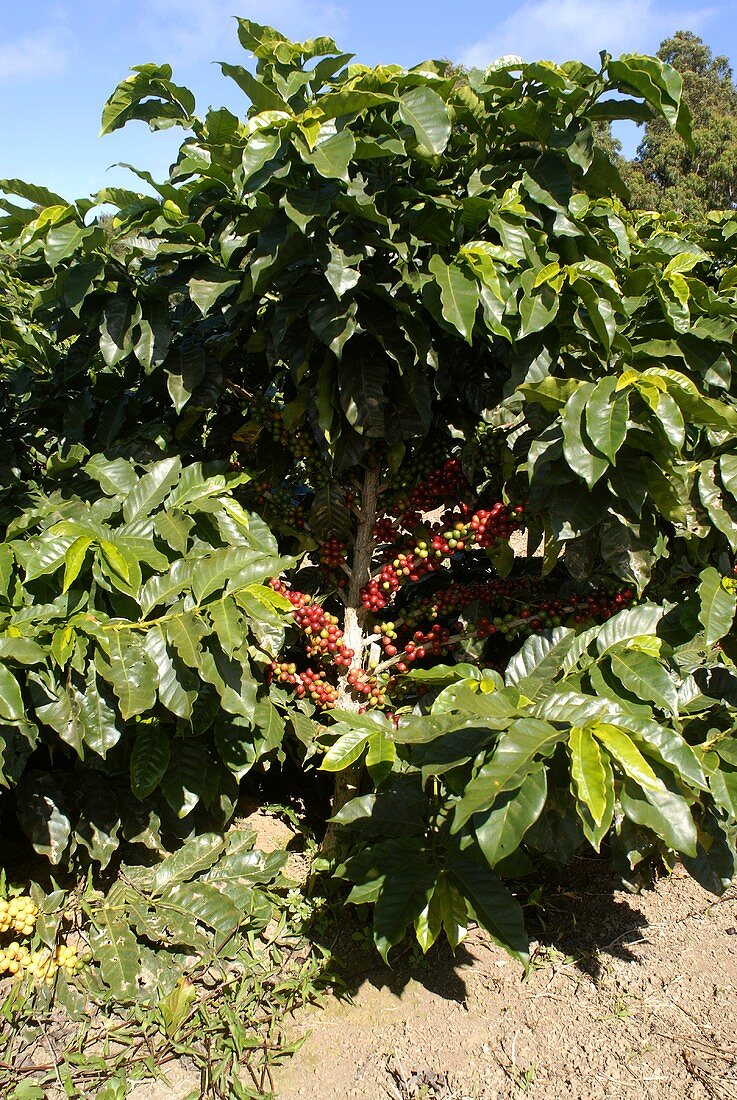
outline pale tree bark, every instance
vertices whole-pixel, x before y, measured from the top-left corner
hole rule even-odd
[[[365,470],[350,577],[345,597],[344,634],[345,643],[354,653],[351,669],[344,669],[341,674],[338,695],[338,705],[341,709],[357,711],[360,705],[359,699],[352,693],[348,680],[349,671],[362,668],[368,634],[364,628],[365,615],[361,600],[361,589],[370,579],[374,545],[372,530],[377,518],[379,486],[379,464],[373,459]],[[362,765],[360,762],[336,773],[331,813],[336,814],[344,805],[359,793]],[[329,823],[322,845],[322,853],[331,858],[338,856],[342,847],[339,827]]]

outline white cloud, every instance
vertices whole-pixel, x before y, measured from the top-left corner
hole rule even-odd
[[[238,5],[229,0],[149,0],[145,8],[145,28],[148,42],[169,59],[186,61],[200,59],[219,60],[225,52],[232,57],[234,44],[237,49],[236,26],[233,16],[235,6],[239,15],[275,27],[285,35],[300,39],[324,34],[333,36],[340,35],[346,24],[346,12],[342,6],[329,0],[249,0]]]
[[[58,30],[46,30],[35,34],[26,34],[4,43],[0,44],[0,82],[15,81],[27,79],[42,80],[47,77],[56,76],[65,71],[69,61],[70,53],[66,36]]]
[[[651,51],[656,49],[661,39],[682,27],[698,31],[716,11],[713,7],[686,9],[649,0],[526,0],[486,35],[468,47],[462,58],[464,64],[482,68],[495,59],[510,54],[517,54],[528,60],[546,59],[560,62],[574,58],[595,61],[603,48],[615,55],[624,52]]]

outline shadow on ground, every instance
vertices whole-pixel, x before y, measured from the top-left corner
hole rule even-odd
[[[524,906],[533,968],[564,960],[597,982],[609,957],[636,962],[638,958],[627,945],[644,941],[648,924],[639,911],[622,896],[622,882],[605,859],[574,859],[567,868],[547,871],[545,878],[525,887],[519,898]],[[454,953],[445,940],[438,942],[425,956],[409,935],[390,955],[390,966],[382,961],[371,941],[370,913],[350,905],[336,911],[328,923],[312,939],[331,952],[344,995],[352,998],[366,982],[399,996],[410,981],[418,982],[427,990],[450,1001],[464,1004],[468,993],[463,971],[474,965],[475,958],[462,943]]]

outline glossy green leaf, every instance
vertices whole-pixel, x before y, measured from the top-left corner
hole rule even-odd
[[[624,687],[639,699],[652,701],[657,707],[677,717],[678,713],[678,695],[676,686],[661,662],[647,652],[632,650],[619,650],[610,654],[611,669]]]
[[[666,788],[658,791],[640,789],[635,782],[627,779],[620,793],[620,802],[625,815],[632,821],[651,830],[670,848],[690,856],[696,856],[697,840],[696,827],[687,802],[682,796]]]
[[[662,782],[658,778],[653,769],[628,735],[612,725],[605,723],[600,723],[592,726],[592,732],[597,739],[617,762],[624,772],[633,779],[647,792],[660,792],[664,790]]]
[[[479,293],[478,284],[464,269],[453,263],[447,265],[437,253],[431,259],[428,266],[440,290],[443,318],[467,340],[471,344],[475,316],[479,301]]]
[[[10,721],[19,721],[23,719],[24,713],[24,706],[19,684],[17,679],[6,665],[0,663],[0,717]]]
[[[132,749],[130,765],[131,787],[136,797],[142,800],[152,793],[159,784],[169,764],[170,752],[169,736],[165,727],[158,723],[153,722],[141,726]]]
[[[321,761],[320,768],[325,771],[339,771],[345,769],[357,760],[362,754],[367,745],[372,734],[363,729],[357,728],[348,730],[340,735],[337,740],[330,748]]]
[[[712,644],[724,636],[731,627],[737,605],[737,593],[734,589],[728,590],[722,577],[715,568],[709,566],[701,574],[698,592],[700,600],[699,620],[704,627],[706,644]]]
[[[626,394],[616,394],[617,380],[613,377],[607,377],[598,382],[587,401],[585,411],[586,429],[593,446],[614,464],[619,450],[625,440],[627,432],[628,406]]]
[[[185,818],[198,804],[202,795],[206,778],[206,753],[200,737],[190,737],[170,742],[170,760],[166,771],[160,781],[160,786],[166,800],[178,818]]]
[[[568,746],[571,762],[571,773],[578,799],[586,805],[596,826],[601,825],[606,813],[608,797],[607,778],[600,748],[587,727],[573,727],[569,735]]]
[[[532,718],[524,718],[514,721],[506,732],[500,735],[497,746],[489,762],[483,765],[467,785],[463,794],[455,809],[453,831],[457,832],[472,815],[490,808],[503,790],[512,790],[519,787],[531,770],[538,755],[549,755],[557,741],[563,737],[562,733],[547,722]]]
[[[80,719],[83,727],[84,743],[94,752],[104,758],[109,750],[117,744],[123,734],[123,726],[119,719],[109,693],[104,690],[99,683],[94,665],[90,663],[85,682],[85,689],[78,697]]]
[[[129,523],[137,518],[147,516],[165,500],[170,490],[178,481],[181,469],[181,462],[178,456],[160,460],[141,478],[137,485],[127,496],[124,502],[123,509],[125,520]]]
[[[387,961],[389,950],[402,939],[409,924],[416,920],[428,904],[435,879],[433,872],[423,857],[412,848],[408,848],[404,865],[397,869],[398,873],[388,874],[376,900],[373,919],[374,942],[383,959]]]
[[[90,944],[95,959],[99,964],[102,980],[109,988],[118,1003],[124,1004],[136,1002],[139,988],[138,983],[140,960],[137,942],[129,926],[119,912],[104,904],[95,914],[95,926],[90,933]]]
[[[110,661],[108,665],[98,654],[97,661],[98,671],[111,685],[119,701],[121,716],[125,719],[144,713],[153,707],[156,697],[156,671],[153,663],[138,640],[133,638],[130,631],[125,633],[115,632],[110,639]]]
[[[525,933],[522,909],[512,895],[489,867],[476,863],[464,854],[458,854],[448,868],[448,877],[468,903],[473,915],[478,922],[504,950],[527,966],[529,959],[527,938]]]
[[[445,150],[451,131],[451,123],[447,108],[440,96],[429,87],[417,87],[401,95],[399,99],[399,116],[404,123],[413,129],[417,142],[431,153],[440,154]]]
[[[547,792],[546,773],[544,767],[538,767],[527,776],[517,791],[505,791],[498,797],[491,810],[474,825],[476,837],[481,851],[491,867],[513,853],[520,845],[526,832],[539,816],[545,803]]]
[[[607,458],[595,452],[593,443],[588,441],[584,425],[584,420],[589,403],[592,399],[595,387],[592,383],[583,382],[567,401],[562,418],[564,455],[570,467],[585,481],[589,488],[593,487],[605,472],[609,464]]]
[[[93,540],[87,536],[79,536],[67,550],[65,556],[65,567],[62,592],[66,592],[77,578],[83,566],[89,548]]]

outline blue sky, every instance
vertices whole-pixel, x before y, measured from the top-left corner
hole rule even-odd
[[[394,62],[410,65],[430,57],[447,57],[478,66],[510,52],[533,58],[596,60],[602,47],[612,52],[654,52],[662,39],[677,29],[696,30],[717,52],[729,55],[737,67],[737,0],[508,0],[340,0],[0,0],[0,177],[18,177],[47,186],[69,197],[80,197],[112,183],[133,185],[128,172],[108,166],[124,160],[162,177],[181,138],[181,131],[151,134],[143,123],[133,123],[123,131],[99,140],[99,118],[104,101],[131,65],[149,61],[172,63],[175,79],[194,90],[199,110],[222,105],[243,110],[247,101],[212,61],[244,61],[230,16],[236,14],[274,25],[295,39],[328,33],[365,63]]]

